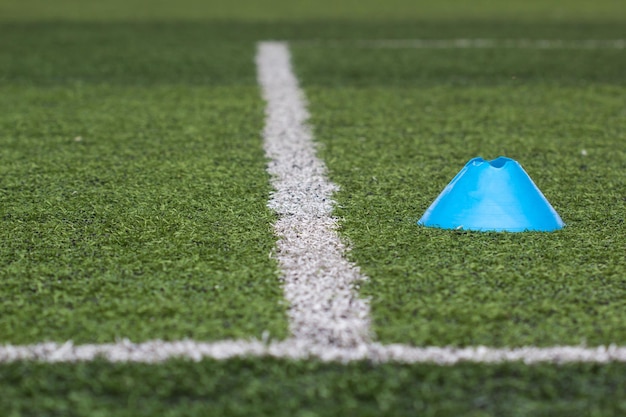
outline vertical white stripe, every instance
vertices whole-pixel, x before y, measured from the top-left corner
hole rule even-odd
[[[337,233],[337,220],[331,216],[333,204],[332,195],[338,188],[326,178],[326,166],[316,155],[312,134],[307,124],[308,116],[304,95],[292,70],[288,45],[283,42],[260,42],[256,58],[258,80],[267,103],[265,128],[263,132],[265,152],[270,161],[268,167],[274,189],[269,205],[278,215],[278,220],[274,226],[275,232],[279,239],[277,243],[277,256],[283,276],[285,297],[290,304],[289,312],[290,328],[294,337],[322,345],[353,346],[366,343],[370,340],[369,306],[366,300],[358,297],[354,290],[355,284],[364,279],[357,267],[343,258],[346,250]]]

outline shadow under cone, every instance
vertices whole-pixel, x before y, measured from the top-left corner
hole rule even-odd
[[[482,231],[506,231],[511,232],[534,231],[553,231],[563,228],[564,224],[560,217],[518,162],[510,158],[500,157],[491,161],[478,157],[469,161],[444,189],[417,223],[427,227]]]

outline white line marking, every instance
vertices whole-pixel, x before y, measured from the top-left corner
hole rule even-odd
[[[295,41],[294,44],[331,47],[353,47],[381,49],[491,49],[495,48],[510,49],[572,49],[577,50],[616,49],[621,50],[626,48],[626,39],[596,40],[573,40],[551,39],[380,39],[376,40],[336,41]]]
[[[273,193],[269,205],[279,216],[274,228],[277,236],[277,256],[283,275],[285,297],[290,304],[289,313],[290,329],[295,338],[321,344],[340,346],[355,346],[370,341],[369,303],[357,295],[353,287],[366,278],[360,274],[359,269],[344,258],[346,250],[337,233],[337,220],[331,216],[333,204],[332,195],[338,188],[326,178],[325,164],[316,157],[312,134],[307,124],[308,117],[304,95],[292,70],[287,44],[282,42],[260,42],[256,59],[259,83],[266,103],[266,124],[263,133],[266,156],[270,159],[268,170],[272,176]]]
[[[595,363],[626,362],[626,347],[602,346],[592,348],[571,346],[546,347],[490,348],[481,346],[461,348],[443,347],[414,347],[403,345],[382,345],[377,343],[361,344],[353,348],[330,346],[326,344],[312,344],[306,339],[289,339],[281,342],[264,343],[258,340],[244,341],[231,340],[212,342],[201,342],[189,340],[166,342],[158,340],[135,344],[126,340],[113,344],[89,345],[74,345],[70,342],[62,344],[50,343],[22,346],[0,345],[0,363],[9,363],[18,361],[59,362],[73,362],[90,361],[100,358],[113,362],[159,363],[170,359],[181,358],[198,361],[204,359],[225,360],[238,357],[269,357],[296,360],[318,359],[324,362],[339,362],[343,363],[362,360],[378,363],[430,363],[442,365],[452,365],[463,362],[494,364],[508,362],[522,362],[527,364],[550,363]]]

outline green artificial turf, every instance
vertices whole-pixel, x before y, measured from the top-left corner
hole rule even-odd
[[[541,84],[540,89],[547,85],[569,86],[618,85],[626,84],[623,68],[626,64],[626,55],[622,49],[523,49],[515,48],[421,49],[405,48],[389,49],[370,47],[363,43],[346,41],[329,45],[324,43],[308,45],[295,44],[296,57],[295,61],[305,86],[315,86],[340,89],[348,87],[379,88],[438,86],[471,87],[511,87],[513,90],[497,90],[504,96],[515,93],[515,87]],[[420,112],[420,107],[413,107],[414,112]],[[355,115],[362,109],[354,108]]]
[[[57,0],[53,2],[42,0],[4,0],[0,5],[0,16],[6,20],[42,20],[46,19],[97,20],[125,20],[218,19],[265,20],[358,19],[362,20],[385,19],[438,19],[471,18],[475,19],[496,18],[532,19],[545,18],[556,20],[580,19],[584,20],[603,19],[617,20],[626,16],[626,6],[620,0],[597,0],[593,2],[582,0],[525,0],[477,0],[470,2],[462,0],[441,0],[434,2],[426,0],[388,0],[384,2],[373,0],[301,0],[296,2],[287,0],[239,0],[235,2],[226,0],[177,0],[111,0],[104,2],[96,0]]]
[[[372,298],[376,330],[381,340],[457,344],[482,343],[578,343],[584,334],[588,342],[623,341],[623,260],[618,256],[624,233],[623,174],[624,104],[622,51],[380,51],[356,48],[356,39],[454,38],[624,39],[624,4],[613,1],[494,1],[391,2],[169,1],[4,0],[0,8],[0,343],[35,343],[44,341],[109,342],[115,339],[259,337],[265,329],[278,338],[287,335],[284,308],[274,262],[268,256],[274,245],[270,224],[274,219],[265,206],[270,190],[260,143],[263,109],[254,71],[254,43],[264,39],[294,39],[295,63],[310,98],[315,126],[334,180],[341,184],[345,236],[353,241],[354,257],[372,279],[363,292]],[[249,358],[242,360],[138,364],[95,362],[71,364],[5,363],[0,366],[0,414],[12,416],[272,415],[623,416],[624,365],[431,365],[324,364]],[[414,222],[461,165],[477,152],[491,158],[503,152],[521,161],[569,225],[556,235],[530,236],[449,234],[417,228]],[[521,324],[498,318],[511,301],[520,301]],[[415,308],[428,309],[434,318],[413,318]],[[597,334],[588,336],[595,313]],[[512,279],[497,281],[499,269]],[[582,317],[580,330],[571,324]]]
[[[626,145],[626,132],[624,54],[616,51],[452,50],[382,50],[294,47],[296,64],[311,105],[312,122],[332,179],[341,186],[336,213],[342,220],[342,232],[353,248],[351,256],[370,279],[362,288],[362,295],[371,299],[374,330],[383,343],[399,342],[417,345],[482,345],[499,346],[625,343],[626,339],[626,238]],[[420,227],[415,223],[438,194],[469,159],[480,155],[488,159],[503,155],[519,160],[568,225],[557,233],[464,233]]]
[[[252,43],[216,44],[195,39],[193,34],[149,28],[141,29],[55,25],[44,27],[37,31],[12,33],[0,51],[0,343],[33,343],[45,341],[110,342],[122,337],[136,341],[159,338],[168,340],[260,337],[265,331],[277,338],[286,336],[287,326],[276,264],[269,256],[275,241],[271,228],[274,217],[266,206],[270,190],[260,134],[263,124],[263,108],[252,62],[254,47]]]
[[[238,86],[242,85],[256,86],[255,68],[252,59],[255,44],[248,37],[224,39],[218,35],[227,25],[168,23],[57,23],[40,23],[0,24],[0,84],[50,86],[81,84],[111,84],[129,86],[176,85]]]
[[[23,416],[204,416],[208,415],[231,416],[353,416],[522,417],[571,417],[603,417],[620,416],[626,414],[626,403],[622,394],[626,381],[626,364],[596,365],[583,364],[567,365],[528,365],[517,363],[499,365],[461,364],[454,366],[351,363],[347,365],[281,361],[265,359],[235,359],[224,362],[205,360],[200,362],[172,361],[161,364],[108,363],[99,361],[73,364],[47,364],[19,362],[0,366],[0,405],[6,417]]]

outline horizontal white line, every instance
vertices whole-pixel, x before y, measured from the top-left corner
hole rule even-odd
[[[539,347],[497,348],[480,346],[460,348],[448,347],[416,347],[398,344],[384,345],[377,343],[361,344],[351,348],[331,346],[327,344],[311,344],[308,340],[296,339],[267,343],[257,340],[230,340],[211,342],[202,342],[190,340],[167,342],[156,340],[137,344],[126,340],[111,344],[95,344],[75,345],[70,342],[62,343],[47,343],[17,346],[8,345],[0,346],[0,363],[9,363],[18,361],[59,362],[73,362],[90,361],[100,358],[113,362],[126,362],[157,363],[176,358],[188,359],[198,361],[204,359],[224,360],[241,357],[267,357],[298,360],[315,359],[325,362],[334,362],[369,361],[377,363],[430,363],[442,365],[452,365],[462,362],[493,364],[508,362],[522,362],[527,364],[546,363],[597,363],[626,362],[626,347],[613,345],[593,347],[571,346]]]
[[[302,45],[337,47],[350,47],[392,49],[492,49],[496,48],[509,49],[587,49],[593,50],[598,49],[626,49],[626,39],[615,39],[601,40],[597,39],[581,40],[546,39],[494,39],[468,38],[466,39],[389,39],[345,41],[294,41],[293,44]]]

